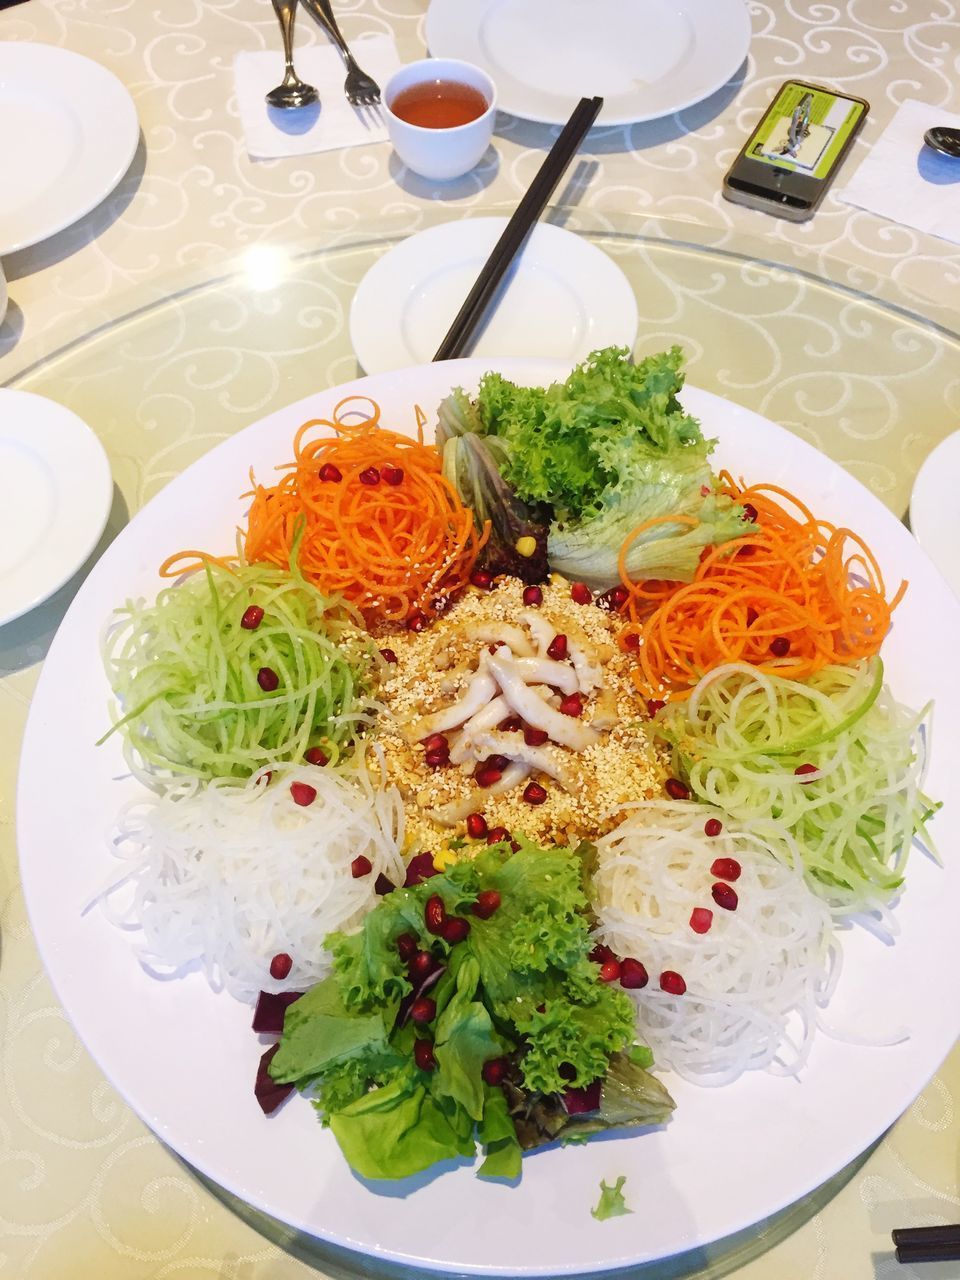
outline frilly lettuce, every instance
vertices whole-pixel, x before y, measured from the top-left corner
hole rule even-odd
[[[274,1079],[317,1090],[316,1103],[353,1168],[365,1178],[398,1178],[421,1171],[439,1160],[474,1155],[478,1140],[485,1150],[482,1176],[518,1177],[521,1150],[561,1136],[583,1136],[609,1126],[651,1124],[666,1119],[674,1105],[663,1087],[629,1058],[635,1029],[634,1005],[623,991],[599,981],[596,965],[588,959],[591,944],[582,883],[583,865],[576,851],[525,844],[513,855],[506,845],[492,846],[419,885],[389,893],[367,917],[357,935],[332,934],[333,973],[288,1009],[282,1040],[269,1069]],[[395,942],[400,933],[410,933],[446,967],[429,993],[438,1008],[429,1030],[418,1029],[402,1015],[412,987]],[[448,915],[463,915],[472,925],[467,939],[453,947],[426,932],[423,905],[436,893],[443,899]],[[566,1110],[565,1091],[584,1088],[610,1076],[615,1121],[607,1118],[606,1103]],[[470,907],[482,889],[497,889],[501,906],[488,920],[471,915]],[[415,1038],[432,1035],[436,1070],[421,1071],[412,1060]],[[492,1059],[505,1059],[509,1075],[502,1090],[483,1081],[482,1066]]]

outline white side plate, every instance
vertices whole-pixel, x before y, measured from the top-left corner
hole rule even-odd
[[[923,462],[914,484],[910,502],[910,524],[915,537],[939,569],[956,594],[960,598],[960,500],[960,430],[942,441]]]
[[[0,42],[0,256],[38,243],[86,215],[117,185],[132,161],[140,136],[134,100],[120,81],[103,66],[83,56],[58,47],[22,41]]]
[[[426,41],[432,56],[462,58],[484,68],[496,83],[499,108],[518,117],[547,123],[564,124],[581,96],[599,95],[605,99],[598,124],[617,125],[652,120],[680,110],[708,97],[735,74],[749,51],[751,21],[743,0],[444,0],[431,0],[426,20]]]
[[[56,402],[22,391],[0,388],[0,525],[5,533],[0,543],[0,625],[20,616],[49,597],[82,566],[96,546],[110,513],[113,489],[110,466],[100,441],[79,417]]]
[[[628,280],[612,259],[591,242],[552,224],[539,223],[534,228],[489,307],[485,325],[475,336],[467,354],[494,360],[523,349],[535,358],[553,358],[575,363],[607,344],[633,348],[638,328],[637,302]],[[351,338],[359,363],[368,374],[379,374],[431,360],[504,228],[508,219],[489,217],[445,223],[408,237],[380,258],[361,281],[352,301],[349,321]]]

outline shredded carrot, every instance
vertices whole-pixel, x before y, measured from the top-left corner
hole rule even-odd
[[[638,659],[632,676],[639,691],[648,698],[683,700],[705,673],[724,663],[740,661],[767,672],[803,679],[827,665],[847,663],[877,653],[907,585],[904,581],[888,602],[879,564],[863,540],[851,530],[816,519],[805,505],[785,489],[772,485],[746,486],[724,471],[720,476],[721,491],[755,515],[756,532],[704,552],[692,583],[632,582],[625,572],[627,550],[646,526],[640,526],[629,534],[620,555],[620,574],[629,595],[623,611],[630,620],[620,640]]]
[[[266,561],[287,568],[299,524],[305,525],[297,563],[304,578],[326,594],[339,594],[360,609],[369,623],[407,621],[418,611],[430,618],[443,610],[452,595],[466,583],[488,531],[477,532],[471,512],[442,475],[439,453],[422,442],[381,427],[379,406],[365,397],[349,397],[336,406],[331,420],[315,419],[302,424],[294,439],[294,462],[278,469],[289,472],[272,488],[254,481],[243,551],[247,562]]]

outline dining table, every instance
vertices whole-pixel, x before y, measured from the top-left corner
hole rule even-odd
[[[0,386],[39,393],[73,409],[98,435],[110,460],[115,492],[106,530],[92,559],[45,603],[0,627],[0,1261],[0,1276],[29,1280],[202,1280],[298,1280],[306,1277],[423,1276],[426,1270],[363,1256],[270,1219],[198,1172],[154,1136],[88,1055],[46,979],[19,882],[15,802],[20,744],[45,654],[89,567],[146,502],[217,443],[285,404],[360,375],[348,327],[351,298],[369,268],[406,237],[447,222],[510,213],[530,183],[560,127],[499,113],[491,148],[470,174],[434,183],[406,170],[385,141],[271,159],[249,158],[238,111],[233,64],[240,53],[280,49],[276,16],[268,0],[26,0],[0,10],[0,43],[37,42],[88,56],[115,74],[135,102],[140,131],[134,159],[114,190],[71,225],[2,259],[10,300],[0,331]],[[960,244],[844,202],[839,194],[907,98],[960,113],[960,5],[954,0],[749,0],[750,50],[734,76],[704,100],[654,120],[593,127],[543,216],[607,252],[633,286],[639,313],[637,356],[681,344],[690,382],[765,415],[826,453],[904,520],[918,467],[938,442],[960,427]],[[890,1239],[893,1228],[960,1220],[960,1051],[954,1050],[916,1100],[871,1148],[809,1195],[745,1231],[656,1262],[604,1273],[623,1279],[736,1276],[738,1280],[947,1280],[960,1274],[957,1263],[897,1264]],[[722,177],[784,79],[821,83],[869,100],[869,114],[834,186],[811,221],[796,223],[728,202],[721,193]],[[426,55],[427,0],[336,0],[347,41],[389,35],[403,63]],[[298,51],[327,42],[302,10],[295,31]],[[62,857],[79,857],[66,813]],[[61,759],[50,749],[52,804]]]

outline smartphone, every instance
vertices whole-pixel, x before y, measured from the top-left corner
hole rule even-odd
[[[870,106],[867,101],[812,84],[791,80],[785,82],[723,179],[723,196],[729,200],[798,222],[808,220],[817,209],[865,119]]]

